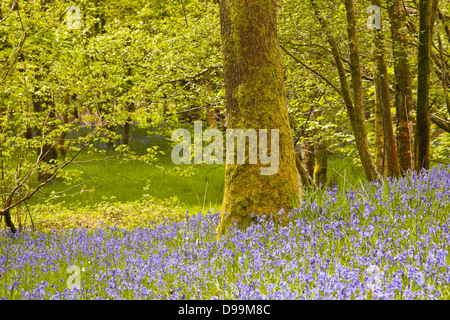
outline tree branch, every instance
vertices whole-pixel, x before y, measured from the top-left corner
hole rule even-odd
[[[450,133],[450,122],[443,119],[435,115],[431,115],[430,118],[433,123],[443,130],[449,133]]]
[[[329,80],[324,76],[304,63],[296,57],[290,53],[287,49],[283,48],[285,47],[281,45],[280,46],[283,50],[284,51],[297,62],[299,63],[307,69],[309,70],[321,78],[335,90],[338,94],[342,96],[342,92]]]

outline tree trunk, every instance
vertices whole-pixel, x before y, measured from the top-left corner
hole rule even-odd
[[[442,14],[439,12],[436,22],[437,33],[439,50],[439,56],[441,61],[442,69],[442,84],[445,102],[449,116],[450,116],[450,99],[448,93],[448,83],[449,83],[447,75],[447,63],[445,59],[443,51],[443,47],[440,30],[440,21]]]
[[[384,138],[384,149],[387,161],[387,176],[392,177],[399,177],[399,166],[392,122],[389,86],[389,80],[387,66],[384,55],[384,40],[382,28],[382,22],[380,19],[380,25],[381,29],[375,29],[374,32],[375,33],[374,38],[375,56],[377,68],[377,78],[379,82],[379,92]],[[379,0],[372,0],[372,4],[381,7],[381,4]]]
[[[130,132],[131,120],[132,122],[131,116],[128,116],[126,120],[124,125],[123,140],[123,145],[129,145],[130,138]],[[134,112],[135,110],[135,104],[131,102],[127,108],[127,112],[130,113]]]
[[[5,218],[5,225],[10,229],[12,233],[16,233],[17,231],[17,229],[12,221],[10,213],[10,210],[8,210],[4,211],[0,210],[0,216],[4,216]]]
[[[370,182],[377,179],[377,173],[370,155],[365,124],[364,110],[363,91],[361,71],[356,30],[356,23],[355,12],[353,4],[353,0],[345,0],[347,20],[347,29],[350,53],[351,72],[354,101],[354,108],[355,126],[354,130],[357,147],[366,176]]]
[[[134,102],[132,102],[128,104],[126,108],[127,112],[127,118],[124,125],[123,140],[123,145],[129,145],[129,141],[130,141],[129,137],[131,122],[132,121],[131,114],[135,111],[136,107]],[[132,81],[128,79],[126,82],[126,88],[130,89],[134,86]],[[127,76],[131,77],[132,73],[132,71],[131,67],[127,67],[127,73],[126,71]]]
[[[406,14],[401,0],[393,0],[388,5],[388,10],[391,24],[391,28],[393,48],[394,65],[395,81],[395,104],[397,119],[397,151],[399,160],[399,164],[403,173],[410,169],[413,169],[413,158],[412,154],[413,142],[413,120],[412,111],[413,107],[412,86],[412,81],[410,67],[408,57],[408,41],[406,25]]]
[[[246,147],[246,164],[226,164],[225,189],[220,226],[218,228],[218,236],[222,235],[235,221],[237,226],[244,228],[257,218],[251,218],[252,213],[269,216],[272,212],[276,219],[279,212],[283,207],[285,214],[299,202],[299,183],[295,160],[296,156],[289,122],[277,28],[276,3],[271,0],[222,0],[220,4],[220,13],[227,115],[227,129],[253,129],[257,131],[262,129],[279,130],[279,151],[277,155],[268,142],[268,154],[279,158],[279,169],[275,174],[262,175],[261,168],[265,167],[258,158],[257,164],[252,165],[248,164],[248,148]],[[261,153],[261,146],[265,144],[259,144],[259,153]],[[227,153],[231,151],[227,147]]]
[[[314,146],[315,156],[314,179],[315,184],[318,186],[325,186],[327,182],[327,160],[328,160],[326,144],[323,138],[320,140],[316,141]]]
[[[209,129],[210,128],[217,128],[217,123],[215,107],[213,106],[209,106],[207,110],[208,114]]]
[[[384,138],[381,107],[379,83],[377,72],[374,72],[375,101],[374,102],[374,114],[375,118],[374,125],[374,131],[375,139],[374,137],[375,157],[375,165],[378,172],[384,174],[385,164]]]
[[[418,86],[417,101],[415,145],[415,170],[419,172],[422,168],[429,169],[430,159],[430,123],[429,102],[430,80],[430,57],[433,23],[434,25],[433,11],[436,6],[437,0],[419,0],[419,33],[418,56]]]
[[[299,156],[297,154],[296,159],[296,164],[297,170],[300,176],[301,181],[301,185],[304,187],[309,186],[315,186],[314,179],[313,181],[312,175],[311,177],[307,171],[307,170]]]
[[[60,134],[59,140],[58,138],[59,150],[61,155],[63,159],[65,158],[67,151],[66,147],[65,149],[65,142],[67,133],[64,131]],[[62,119],[64,127],[68,122],[69,120],[68,111],[66,110],[63,114],[63,119]],[[68,94],[66,94],[64,99],[64,103],[66,106],[68,110],[70,106],[70,95]]]
[[[314,156],[314,143],[310,141],[304,139],[301,143],[301,158],[308,175],[313,178],[314,176],[315,157]]]
[[[356,40],[355,21],[353,6],[351,2],[351,15],[347,9],[349,24],[349,38],[351,45],[351,57],[353,86],[356,99],[353,103],[348,83],[347,84],[346,72],[342,61],[340,52],[337,44],[330,34],[327,20],[323,19],[319,12],[317,4],[315,0],[309,0],[312,6],[316,17],[321,25],[332,51],[338,72],[339,76],[342,95],[347,111],[355,138],[357,148],[366,177],[370,182],[378,178],[378,174],[370,156],[368,141],[366,132],[362,91],[361,67],[360,66]]]
[[[54,145],[53,144],[45,143],[42,147],[36,150],[38,155],[38,163],[44,162],[48,164],[52,164],[52,160],[56,160],[58,155]],[[37,96],[33,93],[33,104],[34,112],[38,113],[45,112],[49,112],[46,110],[42,106],[48,104],[42,98]],[[51,172],[46,172],[40,169],[39,168],[38,175],[38,180],[39,182],[47,180],[52,174]],[[48,117],[49,121],[55,118],[55,113],[50,109]],[[41,129],[38,129],[36,135],[40,136],[43,134]],[[51,131],[52,130],[51,126],[50,128],[44,127],[43,129],[47,131]],[[48,96],[47,101],[52,100]]]

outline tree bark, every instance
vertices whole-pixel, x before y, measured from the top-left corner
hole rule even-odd
[[[375,157],[375,165],[377,170],[380,174],[384,174],[385,164],[384,137],[383,128],[380,95],[379,83],[378,76],[377,72],[374,72],[374,88],[375,88],[374,114],[375,118],[374,123],[374,131],[375,139],[374,137]],[[373,68],[376,69],[376,66]]]
[[[209,106],[207,110],[208,114],[209,129],[210,128],[217,128],[217,123],[215,107],[213,106]]]
[[[51,165],[52,160],[57,160],[58,155],[54,144],[46,143],[41,148],[37,149],[38,161],[39,163],[44,162]],[[47,105],[51,98],[47,96],[47,101],[40,97],[39,97],[33,93],[33,108],[35,113],[49,112],[48,118],[51,122],[55,117],[55,113],[51,109],[48,111],[43,108],[44,105]],[[44,181],[53,174],[50,172],[46,173],[39,168],[38,175],[38,181],[40,182]],[[40,136],[43,134],[42,130],[38,128],[36,135]],[[51,125],[49,128],[45,127],[43,129],[47,131],[52,131]]]
[[[58,138],[59,150],[62,158],[64,159],[68,150],[65,147],[66,133],[64,130],[60,135],[59,140]],[[70,96],[67,92],[64,99],[64,103],[66,106],[68,110],[70,106]],[[66,110],[63,114],[63,125],[66,125],[69,121],[68,111]]]
[[[419,33],[418,56],[418,84],[417,103],[415,145],[415,170],[419,172],[422,168],[429,169],[430,161],[430,121],[429,102],[430,80],[430,56],[432,37],[432,31],[434,22],[433,15],[433,11],[437,4],[437,0],[419,0]]]
[[[387,66],[385,59],[384,46],[384,40],[382,28],[382,19],[380,19],[380,25],[381,29],[374,29],[374,42],[376,63],[377,67],[377,79],[379,82],[379,93],[382,118],[384,141],[384,149],[387,161],[387,176],[391,177],[395,177],[399,176],[399,165],[397,156],[397,152],[392,122],[389,86],[389,80]],[[372,0],[372,4],[381,7],[381,4],[379,0]]]
[[[314,181],[317,186],[325,186],[327,182],[327,162],[328,158],[326,144],[323,138],[316,141],[314,145],[315,157],[314,177]]]
[[[130,132],[131,122],[132,120],[130,115],[129,115],[126,120],[124,125],[123,140],[123,145],[129,145],[130,139]],[[130,103],[127,108],[127,112],[130,113],[134,112],[135,110],[135,105],[134,103]]]
[[[362,99],[362,89],[361,70],[357,47],[355,25],[355,19],[353,5],[349,6],[352,12],[349,18],[349,40],[351,44],[351,51],[352,77],[354,90],[355,102],[353,102],[346,76],[345,68],[342,61],[340,52],[337,43],[331,36],[329,32],[328,22],[322,18],[319,12],[317,4],[315,0],[309,0],[312,6],[316,16],[326,36],[334,57],[339,76],[342,95],[347,111],[355,138],[357,148],[366,177],[369,181],[373,181],[378,178],[378,174],[370,156],[369,148],[365,124],[363,100]]]
[[[347,29],[350,53],[350,63],[354,101],[354,108],[355,126],[354,131],[358,150],[365,173],[369,181],[377,180],[377,173],[370,155],[365,124],[364,109],[363,90],[360,59],[359,58],[358,45],[356,29],[356,23],[355,12],[353,4],[353,0],[344,0],[347,18]]]
[[[434,115],[431,116],[431,121],[440,128],[445,131],[449,133],[450,133],[450,121],[445,121],[445,120],[438,117]]]
[[[296,159],[296,165],[298,172],[300,176],[302,186],[306,187],[307,186],[314,186],[315,188],[315,184],[313,178],[309,174],[307,171],[307,170],[299,156],[297,154]]]
[[[5,224],[9,229],[10,227],[11,232],[15,234],[17,231],[17,229],[12,221],[10,213],[10,210],[8,210],[4,211],[0,210],[0,216],[4,216],[5,218]]]
[[[444,55],[443,50],[443,46],[440,31],[440,21],[439,21],[441,14],[439,14],[436,20],[437,35],[438,39],[439,56],[441,61],[442,67],[442,84],[444,95],[444,97],[448,113],[450,116],[450,101],[448,93],[448,89],[447,82],[448,84],[447,71],[447,64]]]
[[[412,113],[413,107],[412,84],[412,80],[408,56],[408,41],[406,23],[406,13],[404,9],[402,1],[398,0],[392,0],[388,5],[388,11],[390,19],[393,48],[395,83],[395,104],[397,119],[397,148],[399,163],[403,173],[410,169],[413,169],[413,159],[412,155],[413,143],[413,118]]]
[[[279,129],[279,171],[272,175],[262,175],[260,170],[263,166],[259,158],[256,165],[242,164],[226,164],[225,190],[220,224],[217,231],[220,237],[235,221],[237,226],[244,228],[252,222],[251,214],[270,216],[271,212],[276,216],[283,207],[285,214],[299,202],[299,183],[295,160],[296,156],[289,122],[277,28],[276,3],[271,0],[221,0],[220,5],[220,15],[226,99],[227,129],[267,129],[269,133],[274,129]],[[248,150],[246,146],[246,163],[248,163]],[[268,148],[271,144],[268,137]]]
[[[314,177],[315,156],[314,153],[314,143],[310,141],[304,139],[301,143],[301,153],[302,163],[303,163],[308,175],[311,177]]]

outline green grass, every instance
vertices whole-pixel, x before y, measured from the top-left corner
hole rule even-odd
[[[190,165],[178,166],[172,163],[168,152],[154,164],[149,164],[137,161],[124,161],[117,157],[105,158],[106,156],[82,154],[76,163],[67,166],[65,175],[76,177],[70,184],[66,183],[62,177],[55,179],[54,183],[48,185],[42,188],[43,193],[39,193],[30,201],[31,205],[45,203],[50,193],[55,191],[55,199],[46,202],[50,204],[64,203],[70,206],[94,206],[104,201],[125,203],[141,200],[145,194],[160,200],[165,200],[175,197],[179,199],[183,211],[195,212],[220,211],[224,190],[224,177],[225,165]],[[365,181],[363,170],[345,160],[337,158],[331,158],[328,164],[328,175],[329,185],[336,183],[343,188],[351,188],[359,185],[359,180]],[[74,188],[62,194],[65,189]]]
[[[340,190],[354,189],[362,184],[368,180],[365,177],[364,171],[362,167],[357,166],[351,162],[351,160],[338,157],[333,157],[328,160],[327,176],[328,182],[328,186],[335,184],[337,184]]]
[[[114,204],[121,204],[132,203],[147,199],[155,199],[158,203],[154,205],[164,207],[164,201],[168,200],[167,204],[180,203],[176,206],[171,206],[182,213],[213,212],[218,212],[221,208],[224,190],[225,164],[219,165],[175,165],[171,159],[171,147],[170,142],[154,135],[159,133],[140,128],[133,127],[131,133],[130,148],[139,155],[147,154],[147,148],[158,147],[164,154],[160,155],[156,163],[151,164],[135,160],[125,160],[120,156],[109,151],[105,154],[94,155],[85,153],[80,154],[76,161],[65,168],[62,175],[43,188],[28,202],[32,206],[38,205],[57,206],[47,212],[65,209],[76,211],[82,208],[94,208],[97,212],[104,203]],[[346,159],[334,157],[328,160],[328,187],[336,183],[340,189],[346,189],[358,187],[360,182],[365,182],[364,171]],[[54,199],[48,200],[50,196]]]
[[[64,201],[67,205],[92,206],[104,201],[131,202],[142,199],[145,194],[161,200],[177,197],[183,205],[183,209],[192,212],[212,210],[216,212],[220,210],[224,189],[224,165],[206,165],[178,166],[172,163],[170,157],[164,156],[155,164],[149,164],[137,161],[123,161],[116,157],[104,159],[104,156],[95,156],[84,154],[78,159],[79,163],[70,164],[66,169],[66,175],[72,175],[77,177],[71,184],[66,184],[63,178],[57,178],[53,183],[46,186],[42,189],[43,193],[37,193],[38,197],[33,199],[30,204],[44,203],[52,191],[59,197],[48,201],[51,205]],[[58,193],[77,185],[79,186],[67,191],[65,195]]]

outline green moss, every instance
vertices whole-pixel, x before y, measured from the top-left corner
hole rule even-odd
[[[225,1],[221,2],[221,16],[227,104],[228,129],[278,129],[280,140],[279,172],[272,176],[262,176],[260,170],[263,165],[227,165],[226,169],[224,202],[223,200],[221,223],[218,229],[219,235],[224,233],[235,221],[239,227],[249,226],[251,220],[251,213],[268,215],[272,213],[276,214],[283,207],[287,213],[295,202],[292,198],[298,198],[298,184],[294,148],[288,119],[280,49],[278,43],[276,25],[276,10],[275,3],[266,0],[248,1]],[[225,217],[224,212],[228,212],[229,218]]]

